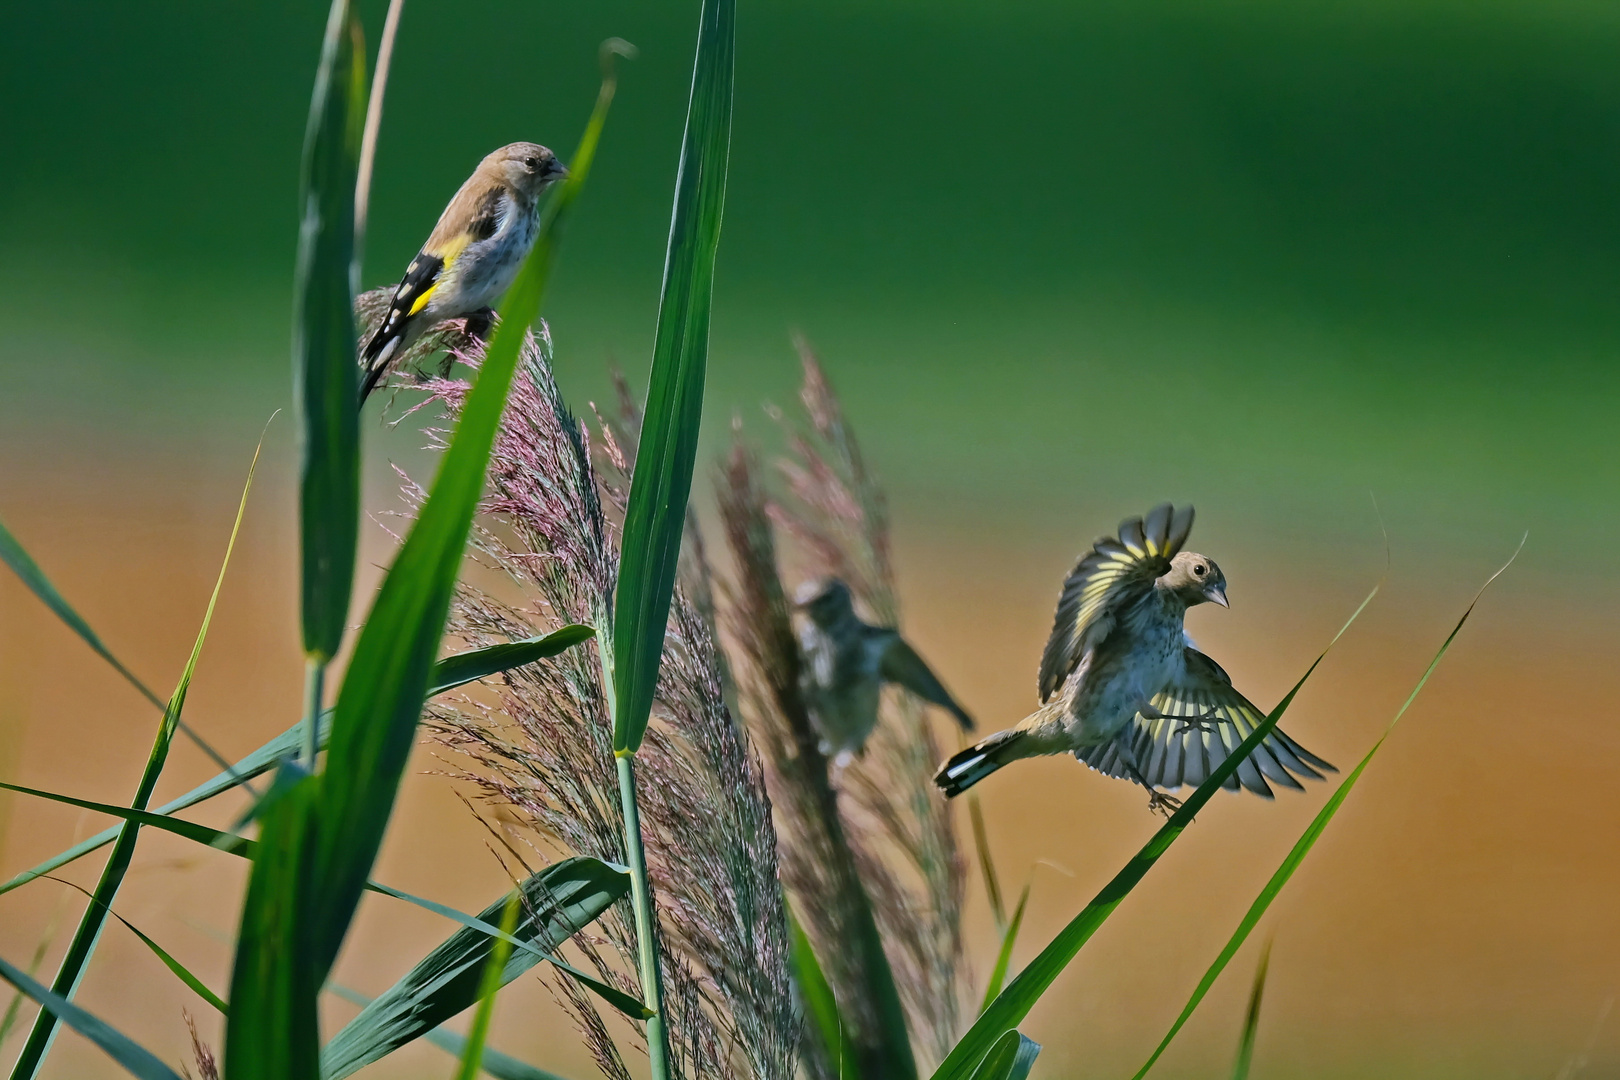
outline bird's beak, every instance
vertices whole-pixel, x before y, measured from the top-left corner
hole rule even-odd
[[[551,181],[559,181],[567,179],[570,174],[568,169],[559,161],[553,160],[544,173],[544,178]]]
[[[1215,584],[1207,589],[1205,595],[1208,600],[1218,604],[1224,608],[1229,608],[1229,605],[1226,594],[1224,584]]]

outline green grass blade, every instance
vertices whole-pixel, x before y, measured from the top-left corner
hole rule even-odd
[[[469,915],[454,908],[374,882],[367,882],[366,889],[405,901],[462,924],[491,938],[507,942],[538,960],[544,960],[570,976],[629,1017],[640,1020],[649,1019],[653,1014],[642,1002],[602,981],[593,977],[533,944],[506,933],[485,919]]]
[[[476,927],[463,927],[438,946],[385,993],[372,1001],[330,1041],[322,1053],[325,1080],[339,1080],[429,1032],[477,1001],[479,973],[484,967],[494,939]],[[523,883],[528,902],[518,927],[507,931],[516,941],[531,943],[546,953],[555,950],[629,891],[629,881],[623,871],[591,858],[575,857],[555,864]],[[541,960],[537,954],[519,948],[503,963],[502,984],[514,981]],[[501,917],[508,898],[504,897],[481,912],[479,921],[485,923]]]
[[[1306,681],[1379,591],[1376,586],[1279,704],[1211,774],[1129,862],[984,1011],[933,1074],[933,1080],[968,1080],[974,1063],[983,1059],[997,1039],[1015,1028],[1092,935],[1153,866],[1242,761],[1272,732]]]
[[[40,1004],[44,1010],[94,1043],[131,1074],[144,1080],[180,1080],[179,1076],[165,1066],[162,1061],[104,1022],[48,989],[4,960],[0,960],[0,976]]]
[[[566,1080],[561,1076],[528,1064],[516,1058],[498,1051],[485,1045],[481,1066],[483,1072],[500,1080]],[[465,1037],[441,1025],[424,1033],[423,1040],[459,1059],[463,1053],[467,1042]],[[361,1007],[369,1005],[373,999],[339,984],[328,984],[327,989],[333,994]],[[337,1080],[329,1074],[325,1080]]]
[[[499,644],[454,654],[439,661],[434,666],[427,693],[431,697],[467,683],[553,656],[595,635],[595,628],[571,623],[547,635]]]
[[[356,175],[365,111],[365,55],[358,22],[346,0],[333,0],[329,11],[304,140],[299,207],[301,222],[295,277],[292,352],[302,454],[301,468],[302,634],[305,653],[320,664],[330,660],[339,650],[346,624],[356,556],[360,504],[359,383],[353,303],[358,274],[355,264],[355,205]]]
[[[971,1074],[972,1080],[1025,1080],[1029,1074],[1042,1046],[1017,1031],[1008,1031],[995,1041],[988,1052]]]
[[[1269,964],[1272,943],[1268,941],[1261,954],[1252,988],[1239,1048],[1233,1072],[1233,1080],[1248,1080]]]
[[[625,519],[613,628],[614,748],[621,753],[638,750],[649,718],[659,668],[696,453],[706,369],[713,276],[726,185],[732,110],[735,39],[735,0],[704,0],[665,267],[648,393]]]
[[[319,1077],[319,1036],[316,998],[326,970],[318,965],[313,943],[315,928],[311,923],[314,864],[317,853],[319,780],[295,763],[284,765],[271,790],[260,804],[261,843],[257,848],[238,933],[230,993],[232,1009],[227,1025],[224,1060],[225,1074],[233,1080],[283,1080]]]
[[[120,829],[97,886],[93,902],[86,909],[50,988],[51,992],[70,1001],[83,978],[105,925],[106,911],[110,909],[134,855],[140,822],[127,819]],[[144,811],[161,774],[211,622],[242,523],[262,447],[262,440],[251,464],[222,564],[191,652],[175,690],[168,703],[130,808],[137,811]],[[57,1013],[45,1009],[39,1014],[11,1074],[13,1080],[31,1080],[37,1073],[54,1041],[57,1030]]]
[[[1011,919],[1005,925],[996,961],[989,979],[980,1009],[982,1014],[1001,992],[1009,968],[1012,954],[1029,898],[1031,886],[1026,883]]]
[[[222,1014],[229,1012],[227,1004],[215,994],[182,964],[147,935],[117,912],[109,908],[107,912],[145,943],[166,967],[191,989]],[[94,904],[96,899],[90,892],[75,883],[51,876],[50,880],[69,887],[81,893]]]
[[[0,789],[41,798],[121,818],[130,825],[156,828],[232,854],[251,857],[256,845],[253,841],[202,825],[156,812],[82,799],[18,785],[0,783]]]
[[[843,1021],[835,997],[811,943],[798,920],[789,913],[790,947],[790,962],[807,1024],[812,1028],[832,1063],[837,1067],[840,1080],[858,1080],[857,1063],[845,1053]]]
[[[90,626],[66,600],[6,526],[0,521],[0,558],[33,593],[63,622],[149,701],[159,709],[165,708],[165,702],[154,694],[138,677],[115,656]]]
[[[482,492],[485,471],[525,333],[538,315],[566,217],[588,174],[607,108],[600,97],[567,179],[543,212],[537,241],[501,305],[499,323],[424,506],[383,583],[355,647],[336,706],[323,779],[319,901],[317,955],[323,971],[329,968],[345,935],[384,834],[422,710],[472,519]]]
[[[993,863],[981,806],[976,792],[968,798],[969,810],[976,850],[987,895],[997,930],[1004,935],[1007,925],[1007,919],[998,876]]]
[[[0,1048],[2,1048],[15,1024],[22,1002],[26,995],[20,990],[16,990],[3,1017],[0,1017]],[[39,941],[31,958],[27,973],[31,978],[35,977],[54,938],[56,930],[56,926],[54,917]]]
[[[493,943],[483,969],[478,992],[478,1003],[461,1058],[456,1080],[475,1080],[478,1075],[492,1015],[495,996],[504,983],[503,976],[512,947],[508,940],[498,938]],[[509,936],[516,927],[522,906],[519,898],[515,892],[505,904],[500,927],[503,933]]]
[[[1416,699],[1458,635],[1485,591],[1512,564],[1511,560],[1490,577],[1467,608],[1379,739],[1323,806],[1261,891],[1227,943],[1198,984],[1186,1005],[1158,1046],[1132,1079],[1139,1080],[1147,1074],[1194,1012],[1209,990],[1325,829],[1389,734]]]

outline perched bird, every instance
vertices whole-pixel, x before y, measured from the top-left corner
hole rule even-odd
[[[946,761],[934,781],[951,798],[1013,760],[1067,752],[1105,775],[1133,780],[1150,791],[1150,809],[1167,813],[1181,803],[1157,789],[1200,784],[1264,718],[1264,714],[1234,688],[1225,671],[1189,643],[1183,624],[1186,609],[1209,600],[1227,607],[1225,576],[1206,556],[1181,551],[1192,526],[1194,510],[1162,504],[1143,517],[1123,521],[1117,536],[1098,540],[1065,580],[1039,673],[1040,708],[1014,728],[997,733]],[[1268,781],[1302,790],[1294,775],[1319,779],[1334,768],[1275,728],[1224,784],[1231,791],[1241,786],[1270,799]]]
[[[966,732],[974,729],[972,718],[959,706],[925,663],[896,630],[867,624],[856,615],[849,586],[834,577],[805,582],[796,593],[795,606],[804,614],[799,629],[799,640],[804,662],[801,672],[801,691],[826,753],[844,759],[861,752],[876,723],[882,683],[896,683],[924,700],[949,711]]]
[[[449,203],[423,247],[409,265],[382,322],[360,352],[364,371],[360,399],[362,404],[391,365],[426,329],[443,320],[478,315],[486,320],[494,314],[490,306],[508,289],[537,238],[539,223],[538,200],[541,193],[568,174],[551,150],[537,144],[518,141],[487,154]]]

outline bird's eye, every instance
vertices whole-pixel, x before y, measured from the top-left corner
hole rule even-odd
[[[1194,566],[1193,570],[1196,576],[1204,576],[1206,572],[1206,566],[1199,564]]]
[[[536,169],[539,164],[539,160],[533,156],[525,159],[524,164],[530,169]]]

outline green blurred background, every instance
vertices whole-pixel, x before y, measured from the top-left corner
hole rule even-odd
[[[759,431],[761,401],[791,399],[798,374],[788,334],[803,331],[822,357],[893,497],[904,581],[920,639],[986,715],[1020,716],[1059,577],[1085,541],[1165,497],[1198,503],[1196,546],[1220,558],[1233,582],[1233,623],[1204,622],[1273,700],[1384,563],[1373,492],[1392,533],[1396,597],[1340,691],[1374,703],[1325,747],[1340,763],[1361,753],[1479,579],[1531,530],[1482,658],[1452,685],[1452,724],[1392,771],[1389,810],[1340,856],[1365,901],[1318,883],[1332,916],[1312,939],[1352,967],[1370,933],[1386,966],[1333,992],[1273,965],[1294,1006],[1284,1075],[1550,1075],[1581,1046],[1620,965],[1612,912],[1615,811],[1599,805],[1620,754],[1603,701],[1616,700],[1614,603],[1620,602],[1616,336],[1620,314],[1620,6],[1596,2],[1161,0],[1109,3],[870,0],[741,4],[733,162],[719,266],[707,424],[720,437],[734,412]],[[0,510],[91,615],[142,639],[141,587],[175,608],[173,629],[134,644],[160,672],[177,667],[219,544],[172,531],[221,518],[263,418],[290,402],[288,339],[298,153],[325,6],[313,0],[129,3],[48,0],[8,5],[0,47],[0,229],[9,272],[0,296]],[[563,385],[578,406],[609,396],[608,364],[645,378],[696,19],[696,3],[408,1],[380,145],[363,283],[393,281],[473,163],[496,144],[533,138],[569,154],[596,92],[596,43],[613,34],[637,44],[548,304]],[[1094,1061],[1133,1067],[1319,797],[1242,811],[1271,839],[1191,945],[1152,953],[1155,978],[1119,1000],[1087,981],[1059,986],[1095,1026],[1076,1030],[1059,1003],[1045,1013],[1046,1075],[1091,1075]],[[89,664],[16,592],[1,594],[15,669],[29,665],[15,768],[38,783],[78,702],[62,687]],[[297,709],[289,579],[291,428],[278,420],[264,504],[263,599],[244,616],[279,636],[256,686],[285,714]],[[1054,761],[1048,788],[1003,793],[1003,838],[1028,860],[1048,856],[1062,795],[1094,778]],[[1031,918],[1031,941],[1054,930],[1144,827],[1132,802],[1127,835],[1077,839],[1087,870]],[[1215,1054],[1167,1058],[1165,1076],[1224,1069],[1242,986],[1202,1037]],[[367,423],[373,450],[423,468],[420,433]],[[97,797],[127,787],[149,718],[123,701],[136,731]],[[139,547],[146,587],[108,563],[109,540]],[[1394,864],[1372,836],[1436,845]],[[0,946],[13,959],[38,937],[15,920]],[[281,724],[244,718],[240,751]],[[1380,902],[1412,938],[1378,938]],[[22,665],[24,638],[63,660]],[[19,823],[5,869],[33,850]],[[385,4],[361,3],[374,42]],[[1450,818],[1413,802],[1440,789]],[[1417,874],[1409,897],[1379,873]],[[56,1064],[104,1068],[88,1050]],[[373,505],[394,505],[378,470]]]

